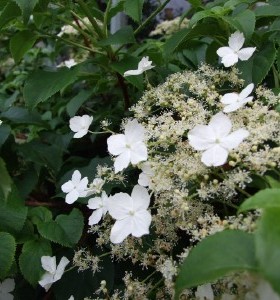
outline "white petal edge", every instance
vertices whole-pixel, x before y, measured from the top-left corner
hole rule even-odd
[[[228,151],[220,146],[218,145],[215,146],[203,152],[201,160],[206,166],[214,166],[214,167],[223,165],[226,163],[228,155]]]

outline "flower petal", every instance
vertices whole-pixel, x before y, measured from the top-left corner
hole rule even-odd
[[[120,220],[128,217],[129,213],[129,211],[133,210],[133,201],[131,197],[126,193],[121,192],[114,195],[109,198],[108,203],[108,210],[110,215],[115,219]]]
[[[234,53],[232,49],[229,47],[220,47],[216,52],[218,56],[223,57],[228,55],[232,55]]]
[[[248,48],[244,48],[240,50],[239,50],[237,54],[240,60],[245,61],[249,59],[253,54],[256,49],[256,47],[246,47]]]
[[[150,185],[150,176],[147,174],[143,172],[139,174],[138,183],[140,186],[147,187]]]
[[[77,170],[76,169],[72,175],[72,181],[74,185],[76,185],[80,183],[81,177],[81,173]]]
[[[245,138],[249,136],[249,132],[247,130],[243,129],[238,129],[230,134],[226,137],[222,139],[221,144],[221,146],[229,150],[231,150],[239,146],[239,145]]]
[[[68,193],[75,188],[75,187],[70,179],[69,181],[65,183],[61,186],[61,190],[65,193]]]
[[[120,243],[131,233],[132,225],[132,219],[131,217],[127,217],[127,218],[120,220],[116,221],[111,230],[110,238],[111,242],[116,244]]]
[[[210,121],[208,126],[215,132],[216,138],[220,139],[221,138],[228,135],[231,130],[232,126],[231,119],[230,121],[229,117],[221,112],[213,116]]]
[[[229,42],[228,43],[230,48],[234,50],[235,51],[237,51],[241,49],[245,41],[244,34],[242,32],[236,31],[236,32],[232,34],[229,38]]]
[[[81,117],[79,116],[74,116],[76,117],[72,117],[69,122],[69,126],[72,131],[74,132],[78,132],[81,128]]]
[[[73,204],[79,197],[79,192],[75,189],[73,190],[69,193],[66,196],[65,200],[67,204]]]
[[[222,102],[220,103],[227,104],[231,104],[236,102],[239,98],[239,97],[238,93],[228,93],[224,95],[223,95],[220,101]]]
[[[14,298],[14,296],[12,294],[8,293],[0,293],[0,300],[13,300]]]
[[[206,166],[220,166],[224,164],[225,164],[226,161],[228,156],[228,151],[220,146],[218,145],[216,145],[211,148],[203,152],[201,160]]]
[[[238,62],[238,55],[234,53],[232,53],[232,54],[224,56],[221,61],[224,65],[225,67],[229,67],[232,66]]]
[[[80,130],[76,133],[74,134],[73,138],[80,138],[86,135],[88,131],[88,129],[82,129]]]
[[[141,142],[140,142],[133,144],[131,148],[130,154],[131,158],[130,159],[132,164],[136,164],[142,161],[146,161],[148,159],[147,148],[145,144]]]
[[[123,170],[123,169],[127,168],[130,162],[131,155],[131,151],[127,149],[127,150],[122,153],[118,156],[116,158],[114,163],[115,173],[119,173],[118,172]]]
[[[134,211],[145,210],[149,207],[150,201],[150,196],[146,188],[143,187],[139,185],[135,185],[132,191],[131,197],[133,201],[133,209]]]
[[[54,278],[54,282],[55,281],[60,280],[64,272],[66,267],[70,262],[67,258],[63,256],[61,259],[59,264],[58,264]]]
[[[103,205],[103,203],[101,197],[93,197],[95,198],[91,198],[88,200],[88,204],[87,207],[91,209],[98,209],[102,207]]]
[[[85,177],[78,183],[76,189],[77,187],[78,192],[82,192],[81,193],[85,191],[87,188],[88,183],[88,179],[89,178]]]
[[[53,275],[47,272],[46,272],[42,277],[40,281],[38,282],[44,289],[45,287],[46,292],[47,292],[53,283],[54,282]]]
[[[4,280],[0,285],[0,291],[3,293],[7,293],[12,292],[15,288],[15,280],[10,278],[8,278]]]
[[[135,118],[134,120],[130,121],[129,120],[125,126],[125,132],[126,142],[130,145],[131,145],[137,142],[142,142],[144,138],[145,128],[140,124],[138,122]]]
[[[133,222],[132,227],[131,234],[136,237],[140,237],[145,234],[149,234],[149,227],[151,223],[152,218],[150,212],[146,210],[142,210],[144,211],[136,212],[132,218],[133,218]]]
[[[118,135],[114,135],[110,136],[107,140],[108,150],[112,155],[118,155],[122,153],[127,149],[126,146],[126,139],[124,134],[116,134]]]
[[[253,90],[254,88],[254,84],[252,83],[250,84],[242,90],[240,94],[239,93],[239,98],[242,100],[249,96]]]
[[[196,150],[205,150],[212,146],[216,139],[215,134],[212,129],[208,126],[204,125],[198,125],[193,128],[193,129],[189,131],[188,136],[189,142],[192,147]]]
[[[129,70],[124,73],[123,77],[125,77],[135,75],[139,75],[143,73],[144,71],[142,69],[139,69],[135,70]]]
[[[225,106],[223,110],[223,112],[227,113],[235,111],[244,105],[240,102],[236,102]]]
[[[104,209],[100,208],[98,209],[97,209],[94,211],[93,212],[89,218],[88,223],[88,225],[91,225],[89,226],[97,224],[101,219],[103,214],[103,210]]]
[[[56,270],[56,258],[54,255],[53,257],[49,256],[42,256],[41,259],[41,264],[43,269],[50,273],[54,274]]]

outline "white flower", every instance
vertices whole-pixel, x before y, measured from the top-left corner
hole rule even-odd
[[[56,258],[54,255],[53,257],[47,256],[42,256],[41,258],[41,262],[42,268],[47,271],[46,272],[42,277],[39,283],[46,291],[48,291],[52,284],[57,281],[60,280],[64,272],[65,268],[69,263],[70,262],[66,257],[62,257],[57,267],[56,264]]]
[[[66,67],[70,69],[72,67],[76,65],[78,63],[73,59],[68,59],[70,60],[66,60],[62,62],[58,65],[57,66],[58,68],[66,66]]]
[[[224,165],[226,161],[230,150],[236,148],[249,134],[248,130],[243,129],[239,129],[231,133],[230,133],[232,126],[231,121],[228,116],[220,112],[211,118],[209,125],[197,125],[193,129],[189,131],[188,135],[189,143],[194,149],[204,151],[202,155],[201,161],[207,166],[219,166]]]
[[[91,184],[90,184],[88,189],[87,190],[87,196],[89,196],[93,194],[97,194],[100,193],[105,182],[102,178],[95,178]]]
[[[148,57],[143,57],[139,63],[138,64],[138,68],[135,70],[129,70],[124,73],[123,77],[134,75],[139,75],[148,70],[154,68],[154,66],[152,66],[152,61],[149,61],[149,57],[147,56]]]
[[[221,102],[226,105],[223,110],[224,113],[232,112],[240,108],[246,104],[247,102],[252,101],[253,97],[253,96],[248,97],[253,90],[254,88],[254,84],[252,83],[242,90],[240,94],[236,93],[228,93],[222,96],[224,97],[221,98]]]
[[[0,300],[13,300],[14,298],[15,297],[11,294],[10,293],[14,290],[15,286],[15,282],[14,279],[7,278],[1,283],[0,284]]]
[[[68,300],[74,300],[74,296],[73,298],[72,294]]]
[[[93,117],[91,117],[88,115],[84,115],[82,116],[76,116],[71,118],[70,121],[70,126],[69,124],[70,129],[74,132],[77,132],[74,134],[74,138],[80,138],[87,134],[89,127],[91,124],[93,120]]]
[[[67,193],[66,198],[66,203],[71,204],[75,202],[79,197],[86,197],[87,195],[87,189],[88,179],[89,178],[85,177],[81,180],[81,173],[77,170],[76,169],[72,175],[72,179],[68,181],[61,186],[62,192]]]
[[[94,225],[98,223],[105,214],[107,213],[108,209],[108,199],[109,199],[106,193],[103,191],[101,195],[101,197],[97,197],[89,199],[87,207],[91,209],[95,209],[95,210],[91,215],[89,218],[88,224],[90,225]]]
[[[130,234],[136,237],[140,237],[145,234],[149,234],[149,228],[151,221],[151,214],[147,209],[150,203],[150,197],[147,190],[143,187],[136,185],[133,189],[131,196],[125,193],[118,193],[110,197],[108,205],[108,209],[110,214],[116,221],[111,230],[110,239],[112,243],[120,243]]]
[[[214,294],[212,289],[211,284],[205,284],[201,286],[199,286],[197,287],[197,291],[195,293],[196,299],[201,300],[214,300]]]
[[[144,162],[141,167],[142,173],[139,174],[138,184],[144,187],[149,187],[151,182],[151,178],[154,174],[154,172],[151,167],[149,162]]]
[[[148,157],[147,152],[147,148],[144,142],[143,143],[144,137],[144,127],[137,122],[137,120],[133,120],[126,123],[125,130],[124,134],[120,134],[114,135],[108,138],[107,142],[108,146],[108,151],[113,155],[117,155],[114,165],[115,169],[115,173],[116,173],[124,169],[128,166],[130,162],[134,164],[147,160]]]
[[[217,50],[217,54],[222,58],[222,62],[226,68],[233,65],[238,62],[238,59],[244,61],[248,60],[256,49],[255,47],[249,47],[241,49],[245,41],[245,39],[243,33],[236,31],[236,32],[232,34],[229,38],[229,47],[222,47]]]

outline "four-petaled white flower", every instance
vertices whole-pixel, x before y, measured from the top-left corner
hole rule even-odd
[[[252,101],[253,97],[253,96],[248,97],[253,90],[254,88],[254,84],[252,83],[242,90],[240,94],[236,93],[228,93],[222,96],[224,97],[221,98],[221,102],[226,105],[223,110],[224,113],[232,112],[240,108],[246,104],[248,102]]]
[[[114,164],[115,169],[115,173],[116,173],[126,168],[130,164],[128,163],[136,164],[142,161],[146,161],[148,157],[147,152],[147,148],[144,142],[143,143],[144,137],[144,133],[145,131],[143,126],[136,121],[138,120],[133,120],[126,123],[124,134],[117,134],[112,136],[108,138],[107,142],[108,146],[108,151],[113,155],[117,155]]]
[[[90,225],[94,225],[98,223],[105,214],[107,213],[108,209],[108,199],[109,199],[106,193],[103,191],[101,195],[101,197],[96,197],[89,199],[87,207],[91,209],[95,209],[95,210],[91,215],[89,218],[88,224]]]
[[[151,182],[151,178],[154,174],[154,172],[151,167],[149,162],[144,162],[141,166],[142,173],[139,174],[138,184],[144,187],[149,187]]]
[[[189,142],[192,147],[196,150],[204,151],[202,155],[201,161],[207,166],[220,166],[224,164],[227,160],[228,155],[229,151],[237,147],[249,134],[248,130],[243,129],[239,129],[231,133],[232,123],[228,116],[220,112],[212,117],[208,125],[196,125],[193,129],[189,131],[188,136]]]
[[[67,193],[66,198],[66,203],[71,204],[75,202],[79,197],[86,197],[87,195],[87,189],[88,179],[87,177],[81,178],[81,173],[77,170],[76,169],[72,175],[72,179],[68,181],[61,186],[62,192]]]
[[[80,138],[87,134],[89,127],[91,124],[93,120],[93,117],[91,117],[88,115],[85,115],[81,116],[76,116],[70,119],[70,123],[69,125],[70,129],[74,132],[77,132],[74,134],[74,138]]]
[[[131,196],[126,193],[118,193],[114,195],[109,198],[109,202],[108,209],[110,214],[116,221],[111,230],[110,239],[112,243],[121,243],[127,236],[131,234],[135,237],[140,237],[145,234],[149,234],[149,228],[151,221],[151,214],[147,209],[150,203],[150,197],[147,190],[143,187],[137,185],[133,188]]]
[[[152,61],[149,61],[149,57],[147,56],[148,57],[143,57],[139,63],[138,64],[138,68],[135,70],[129,70],[124,73],[123,77],[134,75],[139,75],[146,71],[155,67],[156,66],[152,66]]]
[[[0,284],[0,300],[13,300],[14,298],[15,297],[11,294],[10,293],[14,290],[15,286],[15,282],[14,279],[7,278],[1,283]]]
[[[48,291],[52,284],[57,281],[60,280],[64,272],[65,268],[69,263],[70,262],[66,257],[62,257],[57,267],[56,264],[56,258],[54,255],[53,257],[47,256],[42,256],[41,259],[41,263],[42,267],[46,272],[42,277],[39,283],[46,291]]]
[[[229,38],[229,47],[222,47],[217,50],[217,54],[222,58],[221,62],[223,63],[225,67],[229,67],[237,63],[239,59],[243,61],[245,61],[249,59],[252,55],[256,49],[255,47],[249,47],[241,49],[245,41],[245,39],[243,33],[236,31],[236,32],[232,34]]]

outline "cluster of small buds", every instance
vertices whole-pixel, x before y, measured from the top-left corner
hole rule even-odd
[[[182,18],[178,17],[171,20],[165,20],[158,24],[154,30],[150,32],[149,36],[165,35],[170,35],[174,33],[183,28],[184,28],[188,27],[189,21],[189,20],[185,18],[181,21],[181,19]]]
[[[73,258],[73,265],[77,267],[78,267],[78,271],[83,271],[89,269],[93,272],[93,275],[95,272],[99,272],[101,269],[100,260],[98,256],[94,256],[89,253],[91,252],[89,252],[84,249],[80,249],[76,251]]]

